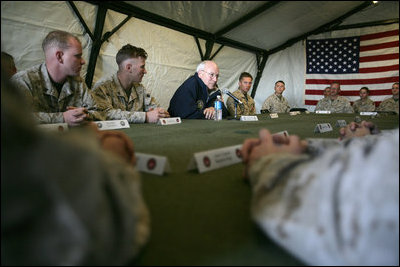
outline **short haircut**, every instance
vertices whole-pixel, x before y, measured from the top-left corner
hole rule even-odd
[[[281,80],[280,80],[276,82],[275,85],[276,87],[277,83],[283,83],[285,86],[285,83]]]
[[[397,84],[398,86],[399,84],[399,82],[395,82],[395,84],[394,82],[392,86]]]
[[[248,77],[252,79],[253,81],[253,78],[251,74],[247,72],[242,72],[239,78],[239,80],[240,82],[243,78]]]
[[[80,43],[81,43],[79,39],[75,36],[67,32],[63,31],[60,31],[56,30],[58,31],[53,31],[49,33],[48,34],[43,41],[42,44],[43,51],[46,52],[49,48],[53,47],[58,48],[65,50],[69,48],[70,44],[69,39],[73,38],[79,42]]]
[[[324,90],[329,89],[330,89],[330,86],[327,86],[327,88],[326,86]]]
[[[370,91],[368,87],[363,87],[358,91],[360,91],[364,89],[366,90],[369,95]]]
[[[338,84],[340,88],[340,83],[336,81],[332,81],[334,82],[331,82],[330,86],[331,88],[333,84]]]
[[[119,67],[121,63],[127,59],[132,58],[137,58],[141,57],[145,59],[147,59],[147,55],[148,56],[145,50],[141,48],[137,47],[134,46],[130,44],[126,44],[119,50],[116,56],[116,63],[117,63]]]

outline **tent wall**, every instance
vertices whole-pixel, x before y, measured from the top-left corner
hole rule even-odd
[[[127,43],[144,48],[148,54],[148,58],[146,62],[147,73],[142,82],[145,86],[155,97],[162,107],[168,108],[169,102],[174,92],[186,78],[193,74],[197,66],[201,61],[198,49],[194,37],[160,26],[137,19],[133,17],[125,24],[107,41],[101,47],[96,66],[93,84],[103,77],[111,75],[118,69],[114,58],[118,50]],[[81,25],[79,20],[67,2],[15,2],[1,1],[1,22],[2,50],[14,56],[16,64],[18,70],[22,70],[44,61],[44,57],[41,47],[41,42],[48,32],[55,30],[63,30],[73,33],[82,41],[84,58],[88,64],[92,41]],[[220,69],[219,88],[227,88],[232,91],[237,88],[237,81],[241,72],[246,71],[250,73],[255,77],[257,72],[256,56],[254,54],[225,46],[216,56],[213,60],[217,63]],[[96,6],[88,3],[75,1],[74,3],[93,33],[97,10]],[[108,9],[105,21],[103,33],[110,31],[127,17],[123,15]],[[87,70],[87,64],[85,64],[80,75],[85,78]],[[204,54],[205,48],[205,40],[199,40]],[[219,48],[219,44],[215,44],[212,54]]]

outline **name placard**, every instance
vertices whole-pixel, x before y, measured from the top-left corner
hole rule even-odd
[[[258,117],[256,116],[241,116],[240,119],[240,121],[258,121]]]
[[[179,117],[172,117],[170,118],[160,118],[158,121],[158,125],[168,125],[177,124],[181,123],[181,118]]]
[[[199,173],[201,173],[213,170],[231,165],[242,162],[241,154],[241,150],[242,144],[236,145],[222,148],[195,153],[190,162],[187,169],[189,170],[198,169]]]
[[[360,112],[360,115],[371,116],[375,116],[379,113],[375,112]]]
[[[126,119],[124,120],[115,120],[99,121],[95,122],[99,130],[108,130],[115,129],[130,128],[130,126],[127,120]]]
[[[37,125],[39,129],[40,129],[51,132],[62,132],[67,131],[69,130],[68,125],[67,123],[55,123],[53,124],[41,124]]]
[[[299,111],[293,111],[288,113],[292,116],[294,116],[302,113]]]
[[[321,124],[317,124],[314,130],[314,133],[321,133],[331,131],[333,130],[331,125],[328,123],[323,123]]]
[[[278,118],[278,113],[271,113],[270,116],[270,118],[275,119],[273,118]]]
[[[336,125],[336,127],[345,127],[347,124],[348,123],[344,120],[337,120]]]
[[[319,110],[314,113],[318,114],[331,114],[331,111],[327,110]]]
[[[167,157],[163,156],[159,156],[150,154],[140,153],[135,152],[136,160],[137,158],[137,163],[136,167],[137,167],[139,171],[158,175],[162,175],[165,173],[170,172],[170,165],[168,160]]]

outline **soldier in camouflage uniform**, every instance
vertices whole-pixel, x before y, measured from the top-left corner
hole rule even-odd
[[[340,84],[337,82],[333,82],[330,87],[330,97],[328,98],[321,99],[317,104],[315,111],[323,110],[324,111],[330,111],[333,113],[354,113],[354,111],[349,100],[344,97],[339,95],[340,91]]]
[[[393,111],[399,114],[399,83],[397,82],[392,85],[392,92],[393,96],[381,102],[379,106],[378,107],[378,111]]]
[[[101,141],[96,134],[85,127],[77,127],[73,130],[57,134],[41,132],[34,125],[31,112],[21,99],[21,93],[8,85],[2,70],[1,81],[2,94],[1,101],[1,135],[2,139],[1,176],[1,266],[19,266],[23,265],[46,266],[129,265],[132,259],[137,255],[148,240],[150,232],[150,214],[142,195],[140,175],[130,159],[128,164],[127,158],[115,156],[116,150],[108,151],[109,141],[116,145],[119,137],[129,138],[120,131],[100,131]],[[109,133],[115,133],[110,141]]]
[[[242,101],[243,105],[239,104],[237,104],[237,115],[255,115],[256,111],[255,108],[255,104],[254,100],[248,93],[251,87],[253,78],[250,73],[244,72],[240,74],[239,83],[239,89],[233,92],[232,94],[236,97],[241,101]],[[233,98],[232,97],[228,97],[226,104],[228,110],[231,115],[235,115],[235,102]]]
[[[131,123],[156,123],[159,118],[169,117],[169,113],[164,109],[159,107],[155,100],[145,89],[141,83],[143,76],[147,73],[145,67],[145,61],[147,58],[147,54],[144,49],[127,44],[120,49],[116,56],[116,61],[119,69],[114,75],[102,79],[95,84],[93,88],[93,94],[96,100],[99,104],[99,110],[106,113],[107,119],[111,120],[124,119]]]
[[[273,138],[267,129],[260,131],[260,138],[246,140],[242,148],[242,156],[247,168],[247,173],[252,189],[251,213],[253,219],[269,237],[308,265],[398,265],[399,257],[399,237],[398,233],[399,225],[399,128],[389,133],[352,138],[335,144],[331,142],[330,148],[320,152],[317,146],[314,153],[304,153],[307,145],[296,136],[291,136],[284,141]],[[360,132],[365,132],[361,127]]]
[[[324,98],[328,98],[330,95],[330,87],[329,86],[324,89],[324,93],[322,94],[324,94]]]
[[[83,80],[80,76],[81,66],[86,63],[82,57],[82,47],[78,38],[66,32],[60,31],[53,31],[47,35],[42,44],[43,50],[45,54],[45,63],[40,64],[24,71],[19,72],[12,77],[12,83],[23,92],[39,123],[60,123],[65,122],[70,126],[77,126],[89,120],[100,120],[104,119],[101,113],[94,111],[96,105],[91,94]]]
[[[364,112],[371,112],[375,111],[375,106],[374,101],[373,101],[368,97],[370,92],[368,87],[362,87],[359,92],[360,96],[360,99],[355,101],[353,104],[353,108],[355,113]]]
[[[275,92],[275,93],[271,95],[267,98],[263,104],[261,109],[263,110],[267,110],[271,113],[286,113],[290,111],[290,107],[287,100],[282,95],[282,94],[285,89],[285,83],[282,81],[277,81],[274,88]]]

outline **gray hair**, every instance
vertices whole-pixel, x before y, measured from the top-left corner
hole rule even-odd
[[[49,33],[48,34],[43,41],[42,44],[43,51],[46,52],[49,48],[53,47],[58,48],[65,50],[69,48],[70,46],[69,39],[73,38],[79,42],[80,43],[81,43],[79,39],[75,36],[67,32],[56,30],[58,31],[53,31]]]
[[[197,67],[196,72],[198,73],[200,71],[205,69],[205,66],[207,63],[214,62],[210,60],[204,60],[206,61],[202,61]]]

